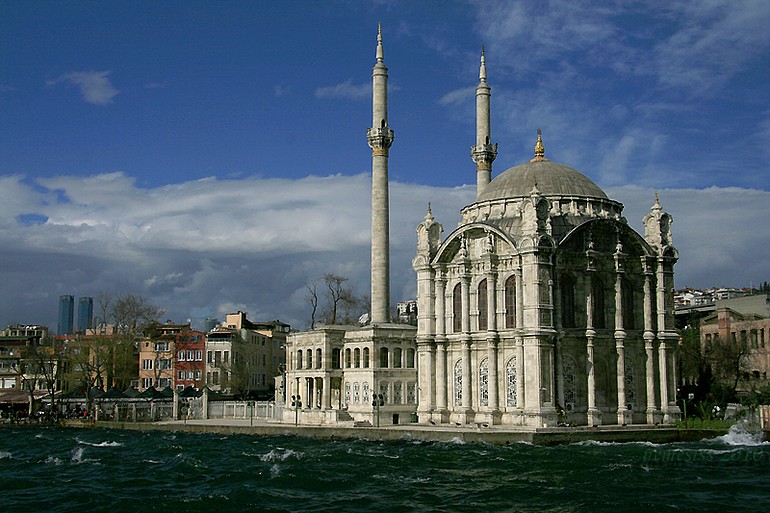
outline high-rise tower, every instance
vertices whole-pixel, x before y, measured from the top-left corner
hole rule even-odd
[[[492,163],[497,155],[497,144],[490,144],[490,103],[491,89],[487,83],[485,53],[482,46],[480,62],[479,83],[476,89],[476,144],[471,147],[471,156],[476,165],[477,179],[477,198],[484,192],[491,179]]]
[[[80,297],[78,301],[77,331],[81,333],[86,333],[87,330],[93,327],[93,297]]]
[[[74,297],[71,295],[61,295],[59,299],[58,322],[58,335],[73,334],[74,314]]]
[[[373,70],[373,115],[372,128],[367,130],[367,141],[372,150],[372,235],[371,258],[371,323],[383,323],[389,321],[389,306],[390,300],[389,279],[389,206],[388,163],[389,151],[394,139],[394,132],[388,127],[387,106],[387,90],[388,70],[384,63],[381,28],[378,24],[376,60]]]

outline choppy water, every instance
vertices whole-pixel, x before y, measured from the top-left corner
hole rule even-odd
[[[349,441],[324,441],[294,437],[263,437],[103,430],[0,428],[0,512],[117,512],[320,511],[520,511],[524,512],[623,511],[763,511],[770,502],[770,445],[742,432],[703,442],[657,445],[645,443],[584,443],[551,447],[518,444],[507,446],[455,443]]]

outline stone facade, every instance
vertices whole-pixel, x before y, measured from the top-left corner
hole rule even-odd
[[[721,341],[744,348],[745,356],[742,366],[743,374],[739,383],[739,389],[746,390],[767,386],[770,372],[770,294],[758,295],[717,302],[715,312],[700,321],[700,334],[703,353],[709,355],[713,344]],[[715,369],[719,372],[724,369]]]
[[[644,220],[644,238],[628,226],[621,214],[623,207],[575,169],[547,160],[539,129],[534,158],[489,180],[486,171],[497,152],[489,137],[489,90],[483,53],[477,96],[477,143],[470,151],[477,168],[477,202],[462,209],[460,226],[442,241],[443,228],[430,213],[418,227],[417,254],[413,262],[418,282],[418,326],[419,422],[501,424],[540,427],[560,424],[587,425],[673,422],[676,414],[673,345],[678,338],[673,319],[673,268],[678,256],[671,240],[671,220],[657,200]]]

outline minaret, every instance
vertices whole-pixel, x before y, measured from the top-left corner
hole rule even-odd
[[[480,63],[479,83],[476,89],[476,145],[471,147],[471,156],[476,165],[477,179],[477,200],[485,190],[491,179],[492,163],[495,159],[497,154],[497,144],[490,144],[490,102],[491,90],[487,82],[485,56],[484,48],[482,47]]]
[[[389,149],[394,139],[394,132],[388,127],[387,108],[387,88],[388,70],[384,63],[381,28],[378,23],[378,33],[376,55],[376,63],[373,69],[373,115],[372,128],[367,130],[367,141],[372,150],[372,235],[371,258],[371,324],[388,322],[390,301],[389,280],[389,206],[388,163]]]

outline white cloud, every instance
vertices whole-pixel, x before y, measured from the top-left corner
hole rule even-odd
[[[69,83],[79,88],[85,102],[96,105],[106,105],[112,102],[112,98],[120,93],[111,83],[108,77],[111,71],[90,71],[86,72],[69,72],[64,74],[56,79],[47,82],[48,86],[63,82]]]
[[[353,99],[370,98],[371,96],[372,87],[371,83],[367,83],[356,85],[352,83],[352,80],[348,80],[333,86],[320,87],[316,89],[315,94],[316,98],[349,98]]]
[[[351,176],[308,177],[297,180],[260,179],[226,180],[208,179],[149,189],[138,188],[133,179],[119,172],[85,178],[65,177],[41,180],[35,185],[14,176],[0,176],[0,247],[0,276],[5,292],[0,299],[1,322],[43,322],[54,326],[58,294],[95,295],[101,292],[141,294],[168,311],[167,318],[179,321],[191,318],[199,325],[205,317],[239,309],[247,311],[252,319],[282,319],[301,329],[309,318],[303,285],[330,271],[347,276],[358,295],[369,295],[370,223],[370,177],[366,174]],[[674,241],[681,253],[676,280],[678,286],[746,285],[770,278],[770,247],[758,242],[770,240],[770,192],[735,188],[667,189],[659,191],[662,204],[674,217]],[[447,236],[459,222],[459,209],[474,200],[474,187],[447,188],[391,183],[391,251],[392,297],[394,301],[415,297],[416,285],[411,265],[416,243],[415,226],[423,219],[429,201]],[[628,186],[607,189],[608,195],[625,203],[625,213],[632,227],[641,232],[641,219],[655,200],[653,189]],[[45,224],[27,224],[13,221],[21,214],[34,214],[50,218]]]

